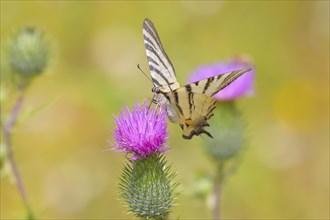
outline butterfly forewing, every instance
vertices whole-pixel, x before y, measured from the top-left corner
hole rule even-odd
[[[244,69],[242,70],[234,71],[226,73],[216,76],[207,78],[197,82],[186,85],[187,90],[196,93],[201,93],[210,96],[212,96],[218,92],[223,89],[234,81],[239,77],[246,72],[250,71],[250,69]]]
[[[153,83],[154,83],[155,87],[161,87],[162,91],[167,92],[172,91],[180,87],[180,86],[176,79],[174,68],[170,60],[164,50],[161,43],[156,30],[153,24],[149,19],[144,19],[143,30],[144,40],[146,51],[147,57]]]

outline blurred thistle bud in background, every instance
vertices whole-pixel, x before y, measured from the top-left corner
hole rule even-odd
[[[120,179],[120,193],[126,204],[128,209],[128,213],[131,213],[137,217],[145,219],[166,219],[171,209],[174,205],[175,195],[174,191],[177,185],[173,180],[175,176],[166,162],[164,154],[168,149],[165,144],[168,137],[167,125],[166,121],[167,116],[165,110],[158,108],[149,109],[148,103],[141,104],[136,104],[131,112],[127,106],[121,113],[119,118],[115,117],[116,128],[112,134],[116,142],[112,150],[126,153],[129,159],[129,163],[125,166]]]
[[[244,130],[245,124],[242,119],[240,111],[236,107],[235,103],[231,101],[227,101],[216,104],[218,105],[215,111],[214,110],[214,115],[210,122],[211,125],[209,131],[215,135],[213,139],[208,138],[205,142],[206,144],[205,146],[208,153],[210,155],[217,161],[223,161],[237,155],[243,147],[244,143]]]
[[[49,46],[45,41],[43,32],[40,30],[30,26],[25,26],[20,29],[13,37],[10,43],[9,48],[9,62],[11,67],[13,71],[22,77],[26,80],[31,78],[42,73],[45,69],[48,63],[49,55]]]

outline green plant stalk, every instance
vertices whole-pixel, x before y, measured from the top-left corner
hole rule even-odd
[[[12,129],[14,126],[16,122],[22,106],[24,98],[24,90],[26,85],[27,84],[23,83],[18,87],[20,94],[15,103],[9,116],[9,119],[2,125],[3,129],[3,136],[6,149],[8,162],[11,170],[14,177],[18,192],[19,192],[22,199],[24,205],[28,212],[29,219],[34,219],[33,216],[34,216],[31,207],[29,203],[28,196],[23,183],[22,179],[15,161],[14,154],[12,148]]]
[[[219,162],[217,165],[216,173],[214,178],[213,195],[214,200],[213,213],[213,219],[216,220],[222,219],[221,218],[221,192],[223,180],[223,175],[224,161],[219,161]]]

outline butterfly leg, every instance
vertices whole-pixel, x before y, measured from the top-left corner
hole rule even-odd
[[[152,95],[154,96],[150,99],[151,98],[148,98],[150,102],[149,106],[149,110],[150,108],[152,103],[157,104],[157,103],[155,99],[155,94]]]

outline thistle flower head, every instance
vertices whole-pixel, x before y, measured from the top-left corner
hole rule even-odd
[[[169,149],[165,145],[168,136],[166,120],[166,114],[165,110],[160,109],[156,108],[149,109],[148,104],[144,103],[145,104],[136,104],[131,112],[127,106],[120,114],[120,117],[115,117],[115,121],[117,126],[113,133],[113,136],[116,142],[114,150],[121,152],[125,152],[132,155],[132,160],[135,160],[139,158],[145,158],[156,153],[163,152]]]
[[[217,93],[212,97],[218,100],[233,100],[243,96],[253,96],[254,92],[253,84],[254,84],[255,73],[252,65],[241,59],[237,58],[227,62],[222,62],[216,63],[212,65],[201,66],[196,69],[190,76],[188,80],[189,83],[195,82],[203,79],[221,74],[232,71],[248,68],[252,68],[252,70],[244,74],[237,79],[232,83]]]

